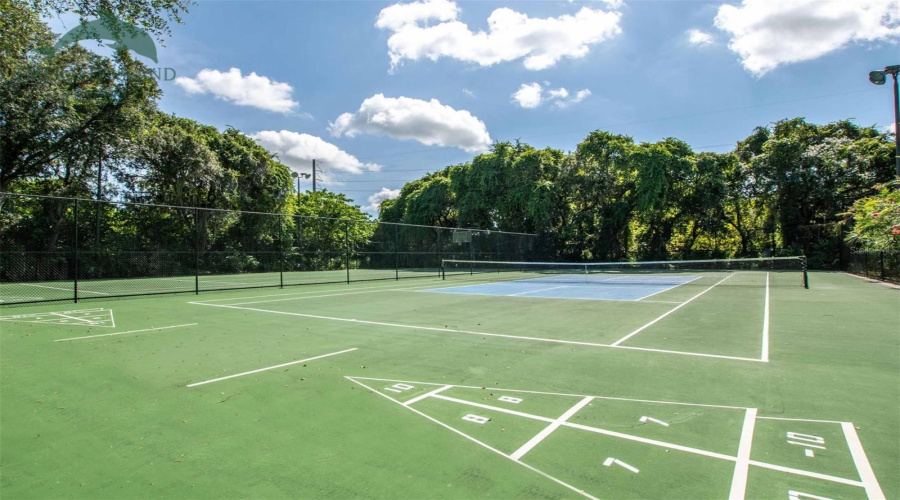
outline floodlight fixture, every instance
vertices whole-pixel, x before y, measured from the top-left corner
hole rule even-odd
[[[876,85],[884,85],[886,82],[886,75],[890,74],[893,79],[894,114],[895,116],[894,123],[895,149],[896,175],[900,179],[900,97],[898,89],[898,73],[900,73],[900,65],[892,65],[884,68],[884,70],[877,70],[869,72],[869,78],[870,82]]]

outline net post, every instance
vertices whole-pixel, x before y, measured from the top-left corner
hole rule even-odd
[[[446,280],[446,272],[444,262],[442,258],[441,262],[440,271],[440,275],[442,280]]]
[[[443,247],[442,240],[442,228],[436,229],[437,233],[437,249],[438,259],[440,263],[440,267],[443,268],[442,245]]]
[[[800,258],[801,263],[802,275],[803,285],[805,289],[809,289],[809,285],[807,265],[807,261],[805,255]]]
[[[79,206],[78,201],[76,198],[74,201],[74,260],[73,287],[73,295],[74,303],[78,303],[78,288],[79,266],[79,241],[78,220]]]

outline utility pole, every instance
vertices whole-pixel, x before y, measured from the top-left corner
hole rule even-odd
[[[312,191],[316,193],[316,159],[312,159]]]
[[[871,83],[878,85],[884,85],[886,81],[886,75],[890,74],[893,78],[894,116],[895,151],[896,173],[897,177],[900,178],[900,89],[898,89],[898,73],[900,73],[900,65],[886,66],[883,71],[873,71],[869,73],[869,79]]]

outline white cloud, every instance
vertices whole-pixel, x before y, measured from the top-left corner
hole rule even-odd
[[[523,108],[529,109],[538,107],[542,101],[542,88],[539,83],[523,84],[520,87],[511,97]]]
[[[377,94],[364,101],[356,113],[344,113],[328,126],[332,135],[353,137],[358,134],[367,134],[387,136],[403,140],[415,140],[425,145],[450,146],[457,147],[468,152],[482,152],[488,150],[492,142],[484,123],[467,110],[457,110],[434,99],[427,101],[405,97],[389,98],[381,94]]]
[[[277,154],[280,160],[294,171],[310,173],[312,159],[320,160],[326,163],[329,169],[355,174],[359,174],[365,171],[376,171],[380,169],[380,165],[369,163],[363,163],[354,156],[347,153],[333,144],[327,142],[317,136],[285,130],[279,131],[262,131],[254,133],[248,135],[269,151]]]
[[[475,92],[469,89],[465,88],[463,88],[462,91],[466,96],[474,98],[476,96]]]
[[[529,84],[521,84],[520,88],[511,96],[513,100],[519,104],[522,108],[530,109],[538,107],[544,102],[552,102],[552,106],[561,109],[582,101],[591,95],[590,89],[583,89],[576,92],[574,96],[570,96],[569,92],[564,86],[557,89],[547,88],[546,90],[542,88],[541,84],[534,82]],[[550,83],[545,81],[544,84],[549,87]]]
[[[713,40],[713,36],[709,33],[696,29],[691,29],[687,31],[687,33],[689,42],[691,45],[700,46],[712,44]]]
[[[433,20],[441,22],[455,20],[460,9],[454,2],[447,0],[426,0],[403,4],[397,3],[381,10],[375,27],[397,31],[407,26]]]
[[[412,60],[427,59],[435,61],[443,56],[484,66],[521,59],[528,70],[542,70],[553,66],[562,58],[581,58],[588,54],[592,45],[598,44],[620,33],[620,12],[582,7],[575,15],[564,15],[554,18],[533,18],[508,8],[500,8],[493,11],[487,19],[488,30],[474,32],[464,23],[457,20],[459,9],[455,2],[444,0],[427,0],[423,2],[396,4],[381,10],[376,26],[393,32],[387,41],[393,69],[406,59]],[[621,5],[618,1],[607,2],[607,7],[614,9]]]
[[[729,49],[738,54],[745,69],[759,77],[781,65],[812,60],[842,48],[851,43],[886,41],[900,37],[900,3],[895,0],[840,0],[834,1],[808,0],[775,1],[769,0],[742,0],[740,6],[722,4],[715,19],[715,26],[731,35]]]
[[[216,70],[208,69],[201,70],[195,78],[179,77],[174,81],[190,94],[210,93],[218,98],[243,106],[250,106],[265,110],[286,113],[290,112],[299,106],[299,103],[291,99],[292,88],[289,84],[273,81],[266,77],[260,76],[253,72],[246,76],[242,75],[241,70],[237,68],[232,68],[225,73]]]
[[[883,127],[882,132],[886,134],[894,134],[895,132],[895,124],[890,124]]]
[[[392,190],[387,188],[382,188],[381,190],[368,197],[369,205],[362,207],[364,210],[372,212],[378,212],[379,209],[382,202],[386,200],[398,198],[401,190],[399,189]]]
[[[593,95],[589,89],[583,89],[578,91],[571,98],[558,100],[552,104],[559,109],[565,108],[582,101],[591,95]]]

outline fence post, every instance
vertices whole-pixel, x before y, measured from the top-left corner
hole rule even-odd
[[[350,226],[350,220],[345,220],[345,258],[346,276],[346,280],[349,285],[350,282],[350,240],[349,236]]]
[[[864,262],[865,276],[869,278],[869,263],[868,252],[863,252],[864,258]]]
[[[284,256],[284,240],[283,221],[283,217],[279,214],[279,230],[280,236],[279,238],[280,242],[279,265],[279,271],[280,281],[279,288],[283,288]]]
[[[75,228],[74,233],[74,265],[73,288],[73,293],[74,303],[78,303],[78,288],[79,266],[79,232],[78,227],[79,223],[78,218],[79,206],[77,198],[74,202],[74,222]]]
[[[441,268],[443,267],[442,248],[443,247],[442,236],[443,229],[438,227],[437,232],[437,246],[438,264],[438,269],[439,277],[442,277]]]
[[[199,271],[200,261],[199,257],[200,253],[200,208],[195,208],[195,295],[199,295]]]
[[[882,250],[880,253],[879,251],[880,271],[880,280],[885,281],[886,279],[885,269],[884,264],[884,253]]]
[[[400,225],[392,225],[395,229],[394,240],[395,246],[394,250],[395,262],[395,280],[399,282],[399,239]]]

